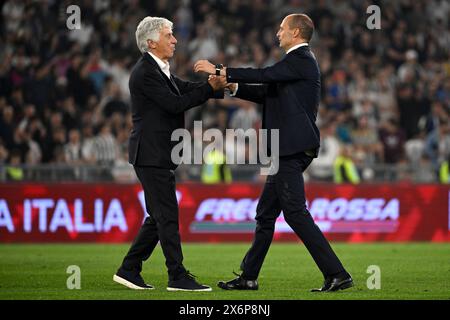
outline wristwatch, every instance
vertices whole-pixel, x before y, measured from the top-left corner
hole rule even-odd
[[[223,68],[223,64],[216,64],[215,67],[216,70],[215,74],[216,76],[220,76],[220,72]]]

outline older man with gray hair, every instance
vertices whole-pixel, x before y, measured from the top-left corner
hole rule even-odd
[[[173,57],[177,41],[172,32],[173,23],[166,19],[158,17],[146,17],[139,24],[136,31],[136,40],[138,48],[143,54],[132,70],[129,82],[131,101],[133,128],[129,141],[129,161],[133,166],[144,190],[146,208],[148,215],[137,236],[114,277],[113,280],[132,289],[153,289],[153,286],[146,284],[141,276],[142,262],[148,259],[159,240],[166,260],[169,280],[167,291],[211,291],[210,287],[197,283],[193,276],[184,266],[179,232],[178,213],[178,206],[175,189],[175,178],[174,171],[178,164],[171,159],[171,150],[179,142],[170,140],[173,131],[184,127],[184,111],[204,103],[210,98],[222,98],[226,83],[224,77],[212,77],[206,82],[191,82],[182,80],[170,73],[169,59]]]

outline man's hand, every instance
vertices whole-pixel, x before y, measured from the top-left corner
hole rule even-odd
[[[218,76],[210,75],[208,79],[208,83],[212,86],[213,90],[216,91],[223,89],[227,86],[226,78],[223,76]]]
[[[237,90],[236,89],[237,84],[235,83],[227,83],[227,85],[226,86],[228,90],[232,93],[233,93]]]
[[[215,74],[216,71],[215,66],[215,65],[211,63],[207,60],[198,60],[194,65],[194,71],[197,72],[205,72],[211,74]]]

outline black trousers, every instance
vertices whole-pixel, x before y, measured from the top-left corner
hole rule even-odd
[[[343,272],[344,268],[321,231],[315,223],[306,207],[303,174],[303,172],[313,160],[303,152],[292,156],[280,157],[278,174],[268,176],[256,210],[256,229],[252,245],[241,263],[242,277],[249,280],[257,279],[264,260],[272,241],[276,220],[282,209],[286,221],[296,234],[302,240],[324,277]]]
[[[176,197],[175,180],[174,172],[172,170],[154,167],[145,167],[135,166],[134,168],[144,190],[146,206],[149,217],[147,217],[123,261],[122,268],[129,270],[136,270],[140,272],[142,269],[142,262],[149,258],[158,242],[160,242],[166,261],[166,265],[168,270],[169,280],[177,279],[180,275],[186,272],[183,266],[183,257],[179,233],[178,206]]]

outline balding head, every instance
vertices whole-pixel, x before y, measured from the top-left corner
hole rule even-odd
[[[314,24],[312,20],[305,14],[291,14],[286,17],[287,19],[288,24],[291,29],[295,29],[298,28],[299,30],[299,36],[304,40],[309,43],[312,37],[314,30]]]
[[[309,43],[312,37],[314,30],[314,25],[311,19],[307,15],[303,14],[292,14],[285,17],[281,23],[279,31],[277,32],[277,36],[280,42],[280,47],[287,51],[292,47],[298,44],[303,43]]]

